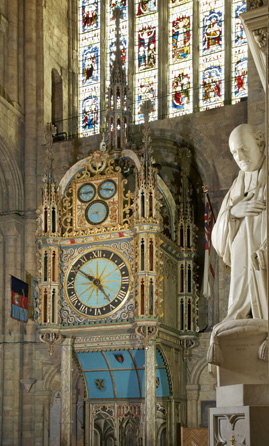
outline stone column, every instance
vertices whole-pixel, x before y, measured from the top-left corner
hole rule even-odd
[[[85,434],[84,441],[84,445],[86,446],[90,446],[90,404],[87,400],[85,403],[85,425],[84,436]]]
[[[166,421],[169,421],[169,427],[170,427],[169,431],[170,445],[173,446],[175,445],[175,431],[176,427],[175,416],[175,401],[173,397],[170,397],[169,412],[169,420]]]
[[[155,426],[156,418],[156,355],[156,347],[154,341],[149,341],[149,345],[145,349],[145,429],[146,439],[145,444],[148,446],[155,446],[156,442],[156,424]]]
[[[198,420],[197,403],[199,395],[199,385],[197,384],[191,384],[193,385],[188,385],[186,386],[187,392],[187,423],[188,427],[197,428],[198,426]]]
[[[62,398],[61,421],[61,446],[71,446],[72,434],[72,337],[68,337],[63,340],[61,348],[61,388]]]

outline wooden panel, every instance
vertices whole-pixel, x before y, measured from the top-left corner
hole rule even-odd
[[[182,446],[208,446],[208,429],[206,428],[182,428]]]

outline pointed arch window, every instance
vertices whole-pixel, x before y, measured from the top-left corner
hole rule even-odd
[[[153,105],[153,110],[150,114],[150,120],[155,120],[164,116],[173,117],[222,106],[225,102],[234,104],[247,96],[247,40],[239,16],[246,11],[246,0],[101,0],[79,0],[79,31],[80,53],[79,78],[79,136],[89,136],[100,132],[101,126],[105,126],[106,102],[107,90],[110,78],[110,68],[113,64],[116,37],[115,20],[113,13],[116,7],[120,8],[121,59],[129,80],[130,92],[130,102],[133,106],[133,121],[137,124],[144,122],[144,117],[141,108],[143,101],[150,99]],[[118,123],[109,121],[109,125],[115,128]]]
[[[141,110],[142,103],[146,100],[151,100],[153,107],[153,111],[150,115],[150,120],[156,120],[158,116],[158,105],[157,101],[158,93],[158,0],[135,0],[135,75],[136,79],[135,84],[135,121],[137,124],[144,121],[144,116]]]
[[[240,101],[240,100],[248,95],[248,79],[247,75],[248,63],[248,49],[247,40],[240,17],[240,15],[246,11],[246,1],[239,0],[233,0],[232,5],[232,77],[232,102],[233,104]]]
[[[80,104],[80,136],[89,136],[99,132],[100,126],[100,0],[80,0],[79,18],[80,48],[80,72],[79,76]]]
[[[192,0],[188,1],[170,0],[169,5],[170,26],[169,27],[169,60],[170,68],[169,91],[169,115],[172,117],[181,115],[192,112],[193,106],[193,97],[192,48],[192,29],[193,7]]]

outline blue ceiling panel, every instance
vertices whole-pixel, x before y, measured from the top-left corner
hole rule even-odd
[[[156,365],[160,367],[166,366],[165,365],[165,364],[160,352],[157,348],[156,350]]]
[[[145,350],[141,349],[142,350],[93,352],[81,352],[77,353],[81,368],[85,375],[87,383],[89,398],[97,399],[110,398],[138,398],[145,397]],[[157,397],[166,397],[170,395],[169,383],[168,376],[165,364],[158,348],[156,351],[156,378],[152,376],[152,380],[157,378],[157,386],[156,391]]]
[[[107,370],[108,368],[107,364],[103,355],[102,352],[82,352],[77,354],[83,370]]]
[[[156,377],[159,384],[156,390],[156,396],[159,397],[166,397],[170,396],[170,394],[169,383],[166,369],[157,369],[156,372]]]
[[[142,397],[145,397],[145,370],[143,369],[144,370],[139,370],[139,374],[142,390]]]
[[[110,368],[112,369],[129,368],[134,369],[134,364],[132,359],[128,351],[116,351],[110,352],[112,351],[106,351],[105,354],[109,362]]]
[[[114,371],[113,373],[117,395],[118,398],[139,398],[141,397],[139,389],[138,379],[137,374],[135,370],[129,370],[127,371]]]
[[[89,394],[89,398],[97,399],[104,398],[113,398],[115,397],[114,393],[113,388],[110,372],[106,371],[96,371],[92,372],[85,372],[86,379],[87,381]]]
[[[135,360],[136,364],[138,368],[143,368],[145,365],[145,351],[144,349],[142,350],[131,350],[131,352]]]

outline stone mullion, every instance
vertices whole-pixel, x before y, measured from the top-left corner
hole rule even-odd
[[[158,119],[163,119],[167,117],[168,113],[168,107],[169,75],[169,29],[168,20],[169,16],[168,11],[168,4],[169,0],[159,0],[158,5],[158,24],[159,22],[158,31]]]
[[[231,29],[232,29],[231,22],[231,6],[232,0],[228,1],[225,1],[224,20],[225,20],[224,25],[224,62],[225,60],[224,69],[224,104],[231,104],[231,97],[232,75],[231,71],[232,61],[232,50],[231,44],[232,46]]]
[[[199,111],[199,97],[201,85],[200,84],[200,56],[199,52],[200,42],[200,30],[199,25],[200,27],[199,18],[199,1],[193,0],[193,13],[192,36],[192,55],[193,77],[193,111],[195,112]]]
[[[106,127],[106,93],[107,95],[106,80],[109,75],[109,68],[107,65],[107,48],[108,28],[107,5],[110,0],[101,0],[100,3],[101,8],[100,21],[100,61],[102,61],[102,65],[105,69],[100,70],[100,130]]]
[[[128,5],[128,35],[129,39],[128,50],[128,72],[127,81],[129,89],[130,99],[129,97],[130,103],[130,110],[132,114],[132,119],[134,123],[135,119],[135,102],[136,98],[135,89],[136,85],[135,78],[135,49],[134,44],[135,46],[135,0],[129,0]]]
[[[18,4],[18,0],[10,0],[7,2],[8,8],[8,19],[9,23],[8,30],[8,43],[9,47],[7,63],[7,68],[8,72],[7,77],[8,86],[7,91],[9,97],[18,105],[18,90],[19,92],[18,84],[18,68],[19,70],[18,61],[18,15],[19,11]]]
[[[156,405],[157,401],[156,396],[156,346],[154,341],[149,341],[149,345],[145,350],[145,428],[146,440],[145,444],[148,446],[155,446],[156,442]]]
[[[69,0],[68,7],[68,27],[70,38],[68,48],[68,119],[68,130],[72,135],[78,133],[78,122],[77,118],[78,112],[78,73],[77,73],[79,65],[78,50],[78,1]],[[65,121],[62,123],[65,124]]]

